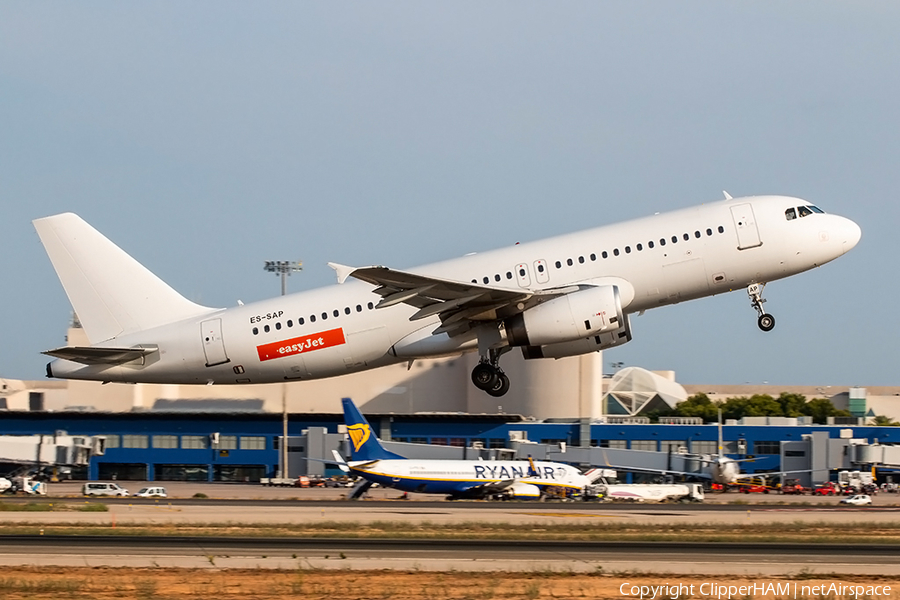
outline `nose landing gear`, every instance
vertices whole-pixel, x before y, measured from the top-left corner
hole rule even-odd
[[[763,306],[766,301],[762,296],[763,291],[766,284],[764,283],[759,284],[755,283],[748,286],[747,291],[751,301],[751,306],[758,312],[758,325],[761,330],[765,332],[771,331],[775,325],[775,319],[773,315],[767,314]]]
[[[497,350],[491,350],[489,358],[483,356],[479,363],[475,367],[472,372],[472,380],[474,385],[478,388],[485,391],[491,396],[498,397],[505,395],[509,391],[510,385],[510,381],[508,377],[499,366],[499,359],[501,352]]]

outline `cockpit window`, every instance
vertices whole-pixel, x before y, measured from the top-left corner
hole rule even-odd
[[[793,220],[797,218],[797,216],[795,208],[790,208],[785,211],[785,216],[787,220]]]
[[[806,206],[815,213],[821,214],[825,214],[823,210],[822,210],[816,206],[812,205],[810,205]]]
[[[813,211],[807,206],[802,206],[798,207],[798,212],[800,217],[805,217],[813,214]]]

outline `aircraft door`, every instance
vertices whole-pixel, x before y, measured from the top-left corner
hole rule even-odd
[[[516,265],[515,272],[518,284],[520,287],[527,288],[531,286],[531,281],[529,269],[527,263],[523,263]]]
[[[545,260],[541,259],[534,262],[535,276],[537,283],[542,284],[549,282],[549,269]]]
[[[221,327],[221,319],[218,318],[205,321],[201,323],[201,339],[203,346],[206,359],[206,366],[209,367],[230,362],[225,350]]]
[[[731,211],[736,229],[738,240],[738,249],[742,250],[757,247],[762,245],[757,225],[751,204],[746,203],[740,205],[731,207]]]

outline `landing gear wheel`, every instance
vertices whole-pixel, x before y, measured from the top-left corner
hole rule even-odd
[[[510,379],[504,372],[498,373],[497,382],[492,388],[485,390],[488,394],[494,397],[499,397],[504,395],[510,390]]]
[[[488,391],[494,388],[497,384],[499,377],[498,369],[487,363],[480,363],[472,370],[472,380],[474,385],[481,390]]]
[[[775,318],[770,314],[764,314],[759,317],[758,321],[758,325],[761,330],[765,332],[771,331],[775,325]]]

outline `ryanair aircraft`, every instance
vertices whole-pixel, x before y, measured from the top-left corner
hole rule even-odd
[[[225,309],[203,307],[186,299],[80,218],[70,213],[34,220],[35,227],[88,338],[90,346],[67,346],[44,352],[57,359],[47,365],[47,377],[132,383],[241,384],[293,381],[330,377],[403,362],[477,351],[481,358],[472,373],[472,383],[492,396],[503,396],[511,382],[500,366],[501,355],[517,347],[527,359],[562,358],[618,346],[632,339],[629,315],[653,308],[746,288],[763,331],[772,330],[776,321],[764,308],[763,289],[768,282],[804,272],[842,256],[860,241],[860,226],[847,218],[828,214],[807,201],[780,195],[732,199],[721,201],[400,271],[382,266],[355,268],[331,263],[341,284]]]
[[[446,495],[450,498],[481,498],[500,495],[517,498],[538,498],[551,488],[564,493],[576,492],[581,493],[593,480],[574,467],[560,463],[540,461],[423,460],[407,459],[384,448],[373,432],[369,423],[349,398],[344,398],[342,402],[351,445],[351,460],[347,463],[335,452],[336,462],[346,471],[359,475],[368,481],[403,491]]]

